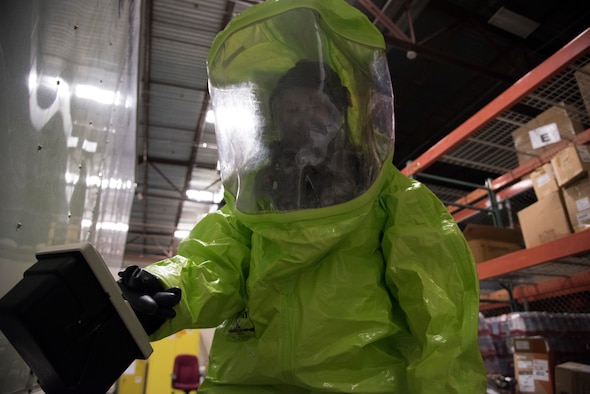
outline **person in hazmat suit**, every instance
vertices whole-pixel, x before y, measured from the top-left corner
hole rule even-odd
[[[257,4],[234,18],[213,42],[208,59],[209,85],[216,121],[216,132],[226,206],[202,219],[179,245],[177,255],[144,268],[128,267],[121,275],[120,285],[154,341],[186,328],[216,327],[209,359],[207,376],[198,393],[476,393],[485,391],[485,374],[477,339],[479,294],[475,265],[464,237],[443,204],[423,185],[402,175],[393,165],[393,96],[382,35],[361,12],[341,0],[275,0]]]

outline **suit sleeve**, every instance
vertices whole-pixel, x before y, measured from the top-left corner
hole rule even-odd
[[[386,262],[386,283],[393,297],[398,301],[416,345],[412,350],[405,350],[408,361],[407,377],[410,393],[485,393],[485,372],[478,344],[479,285],[474,261],[463,235],[450,214],[436,196],[420,183],[409,179],[396,170],[394,179],[384,194],[381,202],[388,215],[382,242],[382,248]]]
[[[183,290],[181,300],[175,308],[177,314],[175,318],[166,321],[149,339],[155,340],[160,339],[186,328],[202,328],[215,327],[228,318],[242,311],[246,304],[246,280],[249,269],[251,232],[241,224],[225,209],[209,214],[194,227],[187,238],[180,243],[177,255],[148,266],[146,270],[159,277],[166,287],[177,286]]]

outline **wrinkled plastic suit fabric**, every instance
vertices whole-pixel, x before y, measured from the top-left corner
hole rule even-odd
[[[368,190],[349,201],[328,207],[281,212],[248,213],[236,208],[235,194],[225,189],[226,207],[204,218],[180,244],[177,256],[150,265],[146,269],[159,277],[166,286],[180,286],[183,298],[175,308],[178,316],[164,323],[150,338],[158,340],[185,328],[217,327],[210,354],[206,379],[199,390],[199,394],[224,393],[481,393],[485,392],[485,372],[478,344],[479,287],[474,261],[463,235],[444,205],[423,185],[404,176],[392,164],[393,151],[389,143],[379,174]],[[341,0],[272,0],[241,18],[235,18],[213,43],[210,61],[223,48],[233,54],[228,42],[250,44],[250,36],[225,41],[243,27],[297,5],[315,8],[325,17],[328,26],[345,38],[372,49],[363,53],[384,52],[383,38],[371,23],[358,17],[359,12]],[[271,41],[263,51],[235,51],[241,55],[266,54],[258,60],[285,72],[295,60],[269,55]],[[228,76],[228,68],[209,70],[212,81],[235,77],[237,82],[249,80],[247,62],[234,62],[235,70]],[[350,126],[353,134],[364,129]],[[362,119],[359,111],[353,118]]]
[[[423,185],[407,178],[390,164],[386,164],[376,183],[363,196],[342,205],[299,212],[244,215],[232,210],[231,197],[222,211],[211,214],[197,225],[179,247],[178,256],[151,265],[147,269],[161,278],[166,286],[180,286],[184,292],[175,318],[166,322],[151,338],[162,338],[184,328],[217,327],[211,351],[207,378],[198,393],[479,393],[485,391],[485,374],[478,345],[478,285],[474,262],[462,234],[442,203]]]

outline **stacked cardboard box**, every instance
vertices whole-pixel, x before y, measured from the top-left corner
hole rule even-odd
[[[575,135],[585,129],[581,122],[573,118],[568,110],[566,105],[562,103],[561,105],[552,107],[539,115],[512,133],[512,137],[518,158],[520,164],[546,151],[556,144],[563,140],[571,141]]]
[[[573,362],[567,362],[562,364],[557,365],[555,371],[555,392],[558,394],[565,394],[590,393],[590,365]]]
[[[578,71],[575,72],[575,77],[588,114],[590,114],[590,64],[588,64]]]
[[[507,254],[517,251],[522,249],[523,241],[522,233],[518,230],[506,228],[500,228],[488,225],[474,224],[468,224],[463,232],[476,262],[477,263],[489,260]]]
[[[578,145],[570,144],[559,152],[551,159],[551,163],[555,176],[555,178],[559,187],[564,187],[578,179],[582,178],[587,175],[590,170],[590,147],[586,145]]]
[[[527,248],[532,247],[568,235],[573,231],[578,232],[590,228],[590,146],[569,144],[552,158],[550,162],[540,167],[531,174],[533,185],[538,201],[517,213]]]
[[[564,201],[571,225],[574,231],[577,232],[590,228],[590,182],[589,178],[590,168],[590,146],[586,145],[574,145],[572,144],[562,150],[551,160],[551,164],[555,172],[556,181],[562,189]]]
[[[575,232],[584,231],[582,230],[590,229],[590,180],[588,176],[586,176],[563,189],[564,200],[569,217],[570,222]]]
[[[590,314],[580,313],[513,312],[508,314],[485,318],[495,349],[502,374],[516,378],[525,385],[522,389],[535,390],[527,392],[536,393],[549,393],[547,379],[552,380],[553,366],[568,362],[587,363],[590,359],[586,346],[588,340],[587,336],[590,331]],[[536,370],[531,369],[534,365]]]
[[[553,394],[554,378],[553,372],[555,364],[553,352],[545,338],[538,336],[530,337],[517,337],[513,338],[515,376],[517,383],[517,393]]]
[[[531,178],[533,186],[537,199],[541,199],[559,190],[555,177],[551,163],[548,163],[536,169],[536,170],[531,173]]]
[[[568,235],[572,232],[563,200],[561,191],[559,190],[551,193],[517,213],[523,236],[526,247],[530,248]]]

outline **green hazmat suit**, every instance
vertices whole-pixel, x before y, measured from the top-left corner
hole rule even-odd
[[[402,175],[393,165],[393,104],[382,36],[362,14],[341,0],[275,0],[255,5],[234,19],[213,43],[208,63],[226,205],[199,222],[179,246],[177,255],[146,267],[167,286],[179,286],[183,292],[174,318],[166,321],[150,338],[157,340],[185,328],[216,327],[205,380],[198,393],[484,393],[485,375],[477,339],[479,295],[475,263],[459,228],[442,203],[423,185]],[[295,183],[285,194],[274,194],[276,190]],[[311,127],[299,135],[298,127]],[[298,111],[316,112],[303,117]],[[312,142],[301,142],[306,135]]]

